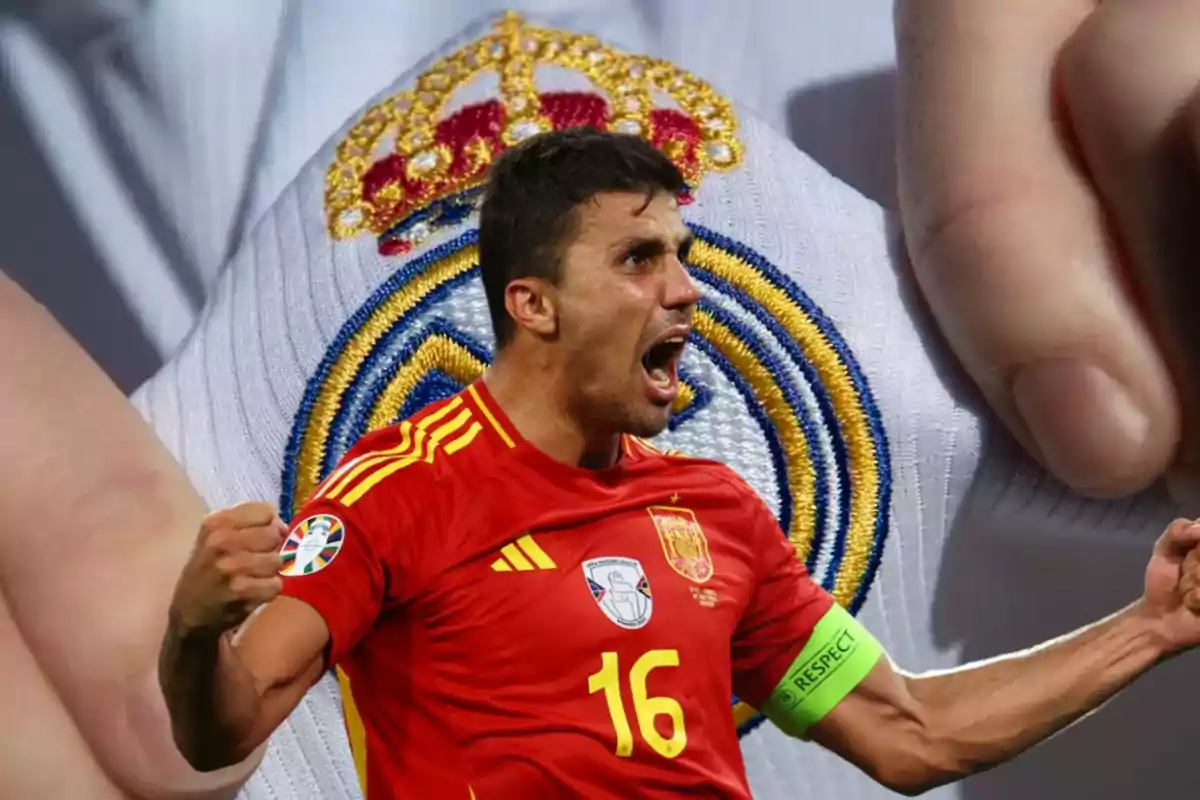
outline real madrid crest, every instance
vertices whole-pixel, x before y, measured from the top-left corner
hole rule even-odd
[[[379,255],[395,259],[395,270],[345,322],[311,376],[286,448],[281,509],[293,513],[364,433],[393,423],[477,380],[491,359],[493,338],[478,269],[474,216],[487,168],[503,149],[539,131],[582,125],[643,136],[671,158],[687,179],[694,204],[683,213],[696,238],[687,261],[702,294],[680,373],[681,386],[663,446],[728,463],[748,481],[769,506],[814,578],[854,613],[862,606],[875,578],[887,533],[890,477],[887,443],[868,383],[845,339],[798,283],[804,264],[775,264],[758,252],[703,224],[705,180],[742,169],[745,156],[733,107],[706,82],[667,62],[622,52],[590,36],[535,26],[510,13],[477,40],[437,60],[400,91],[368,109],[341,142],[325,179],[325,209],[329,234],[337,242],[372,235]],[[667,560],[676,572],[698,585],[715,569],[703,530],[691,512],[672,508],[652,513]],[[632,577],[617,569],[611,604],[596,600],[611,620],[637,620],[651,608],[649,595],[625,590]],[[752,709],[735,708],[739,724],[755,718]]]

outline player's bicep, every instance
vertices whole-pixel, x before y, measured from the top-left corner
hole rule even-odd
[[[258,726],[267,734],[278,726],[300,702],[306,692],[317,682],[324,670],[325,655],[330,638],[329,628],[320,613],[306,602],[282,595],[261,608],[242,625],[233,638],[234,649],[241,665],[252,677],[262,705]]]
[[[329,629],[323,617],[312,607],[301,600],[281,595],[258,610],[238,630],[232,640],[241,664],[252,674],[261,694],[295,683],[309,671],[314,661],[322,665],[330,636]]]

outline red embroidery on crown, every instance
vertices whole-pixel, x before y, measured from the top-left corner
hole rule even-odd
[[[331,235],[340,240],[368,230],[379,237],[379,250],[385,254],[406,253],[438,227],[459,223],[476,207],[486,171],[496,156],[510,145],[540,131],[585,125],[643,136],[673,159],[692,190],[709,170],[729,170],[741,162],[741,147],[736,137],[736,120],[728,103],[702,81],[666,62],[623,54],[590,37],[532,26],[510,13],[499,22],[492,33],[438,61],[415,81],[416,90],[405,90],[368,110],[340,145],[326,179],[326,209]],[[583,73],[604,94],[578,91],[537,93],[532,79],[537,65],[552,65]],[[500,75],[500,96],[468,105],[446,116],[440,112],[456,88],[489,69]],[[652,90],[671,98],[677,108],[651,106]],[[383,141],[390,140],[391,152],[380,152]],[[690,190],[679,198],[690,203]]]

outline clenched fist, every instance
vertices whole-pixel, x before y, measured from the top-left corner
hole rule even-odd
[[[268,503],[247,503],[209,514],[202,523],[196,545],[176,586],[171,608],[172,616],[183,630],[221,632],[231,629],[243,622],[255,608],[273,599],[281,591],[282,581],[278,573],[281,565],[280,547],[288,529]]]
[[[1171,523],[1157,542],[1146,572],[1144,604],[1158,622],[1170,650],[1182,650],[1200,645],[1200,523],[1183,519]]]

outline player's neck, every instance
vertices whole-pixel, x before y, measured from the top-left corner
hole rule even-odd
[[[567,401],[557,393],[561,383],[546,370],[517,367],[509,360],[499,356],[485,374],[484,381],[491,396],[520,435],[534,447],[558,461],[586,469],[602,469],[614,466],[620,454],[620,434],[589,434],[584,425],[570,412]]]

